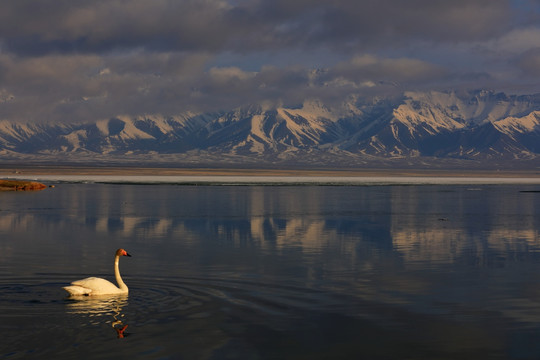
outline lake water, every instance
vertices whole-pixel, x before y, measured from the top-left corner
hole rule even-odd
[[[160,359],[540,359],[540,184],[484,184],[480,181],[473,184],[339,185],[295,184],[226,186],[193,184],[59,183],[41,192],[0,192],[0,359],[136,358]],[[113,259],[116,248],[125,248],[133,257],[120,259],[120,271],[131,292],[126,297],[69,299],[62,287],[77,279],[95,275],[113,281]]]

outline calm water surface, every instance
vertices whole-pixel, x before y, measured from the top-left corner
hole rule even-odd
[[[160,359],[540,359],[540,194],[538,185],[293,186],[197,186],[95,184],[58,184],[55,188],[33,193],[0,193],[0,359],[138,358]],[[122,297],[70,299],[60,287],[86,276],[101,276],[113,281],[113,256],[118,247],[126,248],[133,257],[120,260],[120,269],[131,293]]]

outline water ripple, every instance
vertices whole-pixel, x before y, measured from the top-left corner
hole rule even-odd
[[[241,307],[252,311],[276,315],[284,314],[292,308],[312,307],[317,300],[321,300],[322,293],[301,288],[290,287],[263,283],[252,281],[211,278],[169,278],[130,280],[130,307],[145,313],[162,314],[173,313],[178,316],[193,317],[205,317],[212,311],[224,311],[231,307]]]

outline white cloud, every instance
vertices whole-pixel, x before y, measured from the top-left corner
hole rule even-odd
[[[250,72],[244,71],[237,67],[213,67],[209,70],[209,74],[213,80],[220,82],[226,82],[232,80],[237,80],[244,81],[250,79],[254,77],[256,73],[254,72]]]
[[[528,27],[524,28],[515,29],[507,33],[502,36],[480,44],[480,46],[492,52],[496,53],[519,54],[523,53],[531,49],[540,47],[540,27]]]

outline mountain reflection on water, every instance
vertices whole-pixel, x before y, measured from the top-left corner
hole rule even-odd
[[[83,347],[95,355],[117,350],[115,344],[106,342],[130,334],[120,341],[130,341],[129,355],[162,358],[370,358],[540,358],[540,349],[535,345],[540,337],[540,197],[535,185],[285,186],[200,186],[85,184],[58,184],[56,188],[33,194],[1,194],[0,213],[0,312],[14,314],[2,321],[0,333],[11,345],[0,356],[18,354],[56,355],[69,344],[74,352]],[[114,280],[112,250],[123,247],[134,257],[120,265],[122,275],[130,290],[129,299],[66,299],[61,287],[81,277],[96,276]],[[57,343],[37,339],[49,332],[56,334]],[[12,331],[22,326],[30,335]]]
[[[484,188],[420,186],[347,187],[323,188],[315,186],[297,187],[228,187],[206,188],[154,186],[152,190],[157,196],[142,200],[137,198],[137,191],[147,191],[150,186],[88,186],[88,192],[70,191],[64,202],[61,188],[74,185],[62,185],[59,190],[49,191],[52,197],[60,196],[60,204],[47,208],[27,207],[13,213],[5,208],[0,221],[0,231],[8,233],[24,232],[40,223],[46,224],[46,228],[67,228],[80,227],[99,235],[142,238],[154,241],[192,240],[210,238],[226,241],[229,246],[240,246],[248,244],[261,250],[295,248],[309,253],[335,247],[343,254],[352,254],[359,243],[366,242],[375,249],[392,249],[403,255],[404,262],[454,262],[461,256],[476,256],[478,261],[484,261],[486,251],[520,251],[538,247],[540,219],[536,215],[539,195],[532,193],[520,193],[513,186],[504,197],[505,186],[488,186]]]

